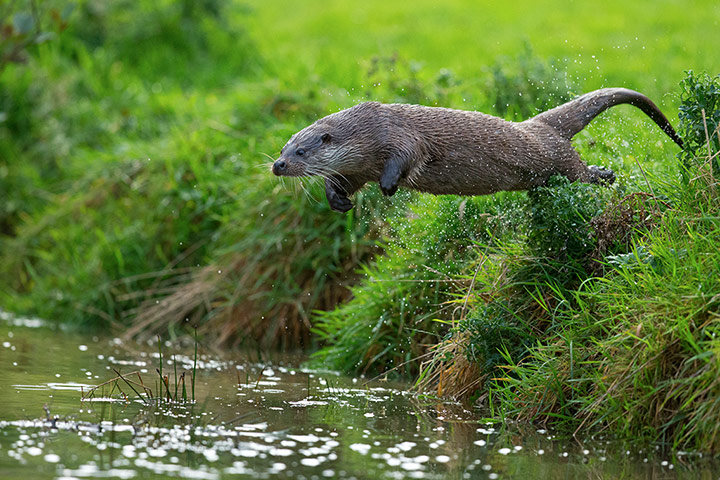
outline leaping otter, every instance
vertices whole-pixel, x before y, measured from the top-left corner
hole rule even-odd
[[[612,183],[615,178],[613,171],[584,164],[569,141],[601,112],[615,105],[627,103],[640,108],[681,148],[683,143],[665,116],[649,98],[638,92],[622,88],[605,88],[585,94],[567,103],[522,122],[512,122],[478,112],[414,105],[367,102],[322,118],[294,135],[283,148],[280,156],[272,166],[273,174],[280,176],[321,176],[325,178],[325,188],[328,201],[333,211],[346,212],[354,206],[348,197],[368,182],[377,181],[384,195],[393,195],[400,186],[434,194],[484,195],[504,190],[524,190],[545,184],[551,176],[558,174],[588,183]]]

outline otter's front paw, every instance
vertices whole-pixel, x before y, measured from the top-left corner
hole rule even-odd
[[[347,190],[341,185],[337,179],[325,178],[325,185],[326,197],[332,210],[343,213],[348,211],[354,207],[348,196]]]
[[[348,211],[353,208],[353,204],[348,197],[337,194],[327,196],[328,202],[332,210],[337,212],[344,213]]]
[[[380,187],[383,194],[387,196],[391,196],[395,194],[398,189],[398,184],[387,181],[383,178],[379,183],[380,183]]]

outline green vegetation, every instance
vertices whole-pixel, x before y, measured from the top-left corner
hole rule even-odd
[[[472,400],[499,415],[545,423],[573,431],[607,429],[618,435],[662,440],[678,447],[717,451],[720,419],[716,330],[720,305],[717,180],[720,176],[720,81],[704,48],[720,40],[718,29],[702,25],[718,7],[608,1],[602,10],[582,3],[543,9],[523,1],[515,14],[507,5],[463,6],[461,2],[394,4],[374,0],[349,7],[345,2],[271,2],[201,1],[53,2],[9,2],[0,9],[0,307],[72,324],[115,329],[133,337],[174,336],[194,325],[205,339],[243,347],[312,347],[316,363],[346,371],[417,377],[419,387]],[[649,94],[677,125],[687,147],[682,153],[641,113],[627,106],[608,111],[577,136],[575,143],[585,161],[614,169],[620,177],[612,188],[573,184],[556,177],[546,189],[473,198],[433,197],[403,192],[387,200],[374,185],[355,195],[356,208],[346,216],[330,212],[319,181],[280,181],[266,168],[291,134],[321,116],[367,99],[477,109],[519,121],[591,88],[623,85]]]
[[[82,402],[98,398],[109,398],[115,394],[127,402],[136,398],[146,405],[160,406],[165,402],[184,405],[196,402],[195,389],[197,370],[197,335],[196,337],[194,357],[192,363],[186,366],[187,370],[182,370],[183,363],[178,376],[178,360],[176,355],[171,355],[173,368],[173,376],[163,374],[163,363],[162,342],[158,337],[158,367],[155,371],[159,377],[153,379],[152,383],[142,377],[141,370],[123,373],[114,367],[110,367],[117,376],[90,388],[87,392],[82,391]],[[186,382],[186,374],[189,378]]]
[[[181,9],[176,2],[97,3],[81,3],[70,26],[56,40],[38,46],[28,64],[9,63],[4,71],[1,109],[8,118],[1,125],[3,164],[0,180],[6,201],[2,216],[2,289],[5,308],[84,325],[125,325],[141,310],[147,335],[184,321],[210,331],[214,326],[208,319],[220,319],[232,341],[244,340],[246,327],[260,332],[250,342],[296,345],[306,337],[310,310],[330,307],[343,296],[343,288],[335,288],[374,247],[363,235],[372,227],[372,203],[368,201],[366,222],[328,214],[317,186],[308,187],[308,197],[292,194],[263,168],[263,153],[276,151],[293,131],[332,106],[314,91],[278,92],[273,81],[259,81],[254,70],[261,62],[241,26],[227,27],[229,5],[213,2]],[[149,61],[137,44],[168,58]],[[149,19],[128,29],[133,15]],[[334,238],[329,248],[323,237]],[[230,75],[238,76],[228,87]]]
[[[573,430],[607,429],[628,439],[647,436],[679,447],[718,451],[717,418],[720,414],[716,331],[720,314],[719,256],[718,244],[720,201],[713,165],[720,151],[710,138],[719,128],[715,110],[702,111],[697,104],[712,105],[719,100],[720,77],[696,76],[691,72],[683,83],[681,128],[689,147],[679,156],[678,169],[685,173],[664,184],[647,185],[656,193],[636,192],[619,196],[619,187],[611,198],[585,185],[556,184],[530,193],[528,200],[532,213],[525,243],[517,248],[490,249],[486,252],[499,267],[482,270],[469,294],[471,308],[466,320],[460,322],[425,369],[423,386],[437,385],[438,390],[480,395],[475,399],[502,415],[523,420],[538,421]],[[480,365],[475,379],[459,378],[467,362]],[[447,357],[446,353],[460,343],[466,358]],[[705,143],[691,136],[702,123]],[[466,381],[474,381],[474,389],[467,389]]]

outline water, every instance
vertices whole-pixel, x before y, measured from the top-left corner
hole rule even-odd
[[[597,440],[587,442],[563,439],[536,427],[486,422],[479,413],[462,406],[408,393],[406,385],[361,380],[299,368],[302,358],[276,358],[259,360],[256,355],[208,355],[201,346],[194,402],[143,401],[124,382],[117,382],[122,393],[111,383],[89,395],[90,388],[115,377],[114,368],[126,374],[138,370],[145,385],[157,394],[159,357],[157,347],[126,345],[110,338],[73,334],[25,322],[7,322],[0,323],[0,478],[187,478],[210,479],[233,478],[355,478],[360,479],[439,478],[718,478],[718,465],[697,455],[670,456]],[[175,397],[175,372],[192,371],[194,349],[165,344],[163,373],[169,376],[171,396]],[[191,384],[186,382],[187,397],[192,397]]]

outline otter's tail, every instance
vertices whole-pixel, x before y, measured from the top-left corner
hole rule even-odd
[[[623,88],[605,88],[585,94],[560,106],[535,116],[529,121],[542,121],[559,131],[563,137],[570,139],[581,130],[597,116],[608,108],[621,104],[630,104],[640,109],[646,114],[678,145],[682,148],[684,144],[666,117],[649,98],[638,92]]]

